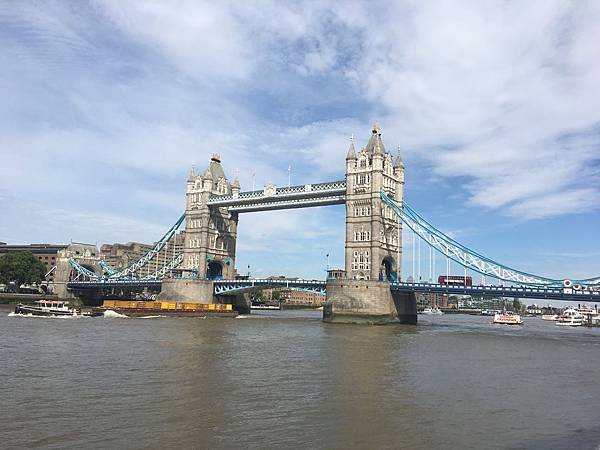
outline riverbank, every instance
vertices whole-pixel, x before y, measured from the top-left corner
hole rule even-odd
[[[38,300],[45,299],[58,300],[58,296],[54,295],[38,294],[30,294],[8,293],[0,293],[0,304],[4,304],[8,305],[20,303],[32,303]]]

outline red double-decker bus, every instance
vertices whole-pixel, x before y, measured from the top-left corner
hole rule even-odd
[[[472,286],[472,277],[468,276],[438,276],[438,284],[450,285],[465,286]]]

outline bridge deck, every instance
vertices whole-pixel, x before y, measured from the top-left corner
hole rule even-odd
[[[556,287],[514,286],[452,286],[436,284],[399,282],[390,284],[391,290],[409,290],[417,292],[425,292],[458,295],[481,295],[485,296],[540,299],[586,302],[600,302],[600,289],[597,291],[568,289]],[[250,279],[246,280],[214,280],[215,295],[224,295],[231,293],[239,292],[253,288],[283,288],[304,290],[321,293],[325,293],[326,282],[322,280]],[[158,287],[162,284],[160,280],[103,280],[99,281],[80,281],[67,283],[70,290],[99,289],[125,287]]]

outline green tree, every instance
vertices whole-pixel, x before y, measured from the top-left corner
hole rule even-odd
[[[517,300],[516,297],[513,301],[513,311],[518,312],[520,312],[522,308],[522,305],[518,298]]]
[[[263,293],[261,289],[257,288],[253,288],[249,291],[249,295],[252,300],[257,301],[262,301],[263,299]]]
[[[44,278],[46,270],[45,265],[41,262],[30,252],[24,251],[5,254],[0,259],[0,282],[7,284],[15,281],[17,288],[23,284],[40,283]]]

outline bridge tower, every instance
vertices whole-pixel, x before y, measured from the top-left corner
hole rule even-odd
[[[372,130],[372,134],[366,146],[356,154],[353,139],[350,145],[346,160],[346,224],[345,267],[347,278],[359,280],[382,280],[395,281],[400,279],[402,248],[402,226],[399,219],[381,199],[380,192],[384,191],[388,196],[399,202],[403,202],[404,188],[404,165],[399,153],[394,162],[391,153],[387,152],[381,138],[381,129],[376,122]]]
[[[380,126],[375,122],[368,144],[357,153],[352,141],[346,157],[346,227],[345,260],[346,279],[328,279],[326,287],[327,300],[324,306],[323,320],[327,322],[356,323],[416,323],[416,300],[413,292],[391,291],[389,282],[400,280],[402,249],[402,224],[395,214],[381,199],[381,190],[397,202],[402,203],[404,192],[404,165],[399,153],[395,161],[382,143]]]
[[[231,184],[226,178],[221,163],[219,154],[214,153],[206,170],[202,175],[198,175],[193,167],[190,173],[187,184],[186,205],[186,215],[183,268],[197,271],[198,278],[211,280],[223,278],[234,279],[235,257],[238,217],[237,213],[230,213],[227,208],[208,207],[208,201],[211,195],[234,195],[240,192],[240,185],[237,177]]]

